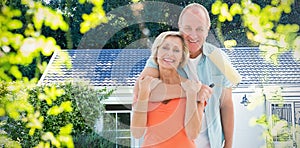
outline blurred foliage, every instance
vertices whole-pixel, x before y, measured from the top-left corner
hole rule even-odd
[[[278,64],[278,56],[284,52],[292,50],[294,53],[294,58],[299,61],[300,57],[300,52],[299,19],[294,18],[300,14],[298,7],[299,7],[299,2],[295,2],[292,0],[286,0],[284,1],[276,0],[258,1],[254,2],[247,0],[243,0],[233,3],[224,2],[221,0],[217,0],[211,7],[212,13],[218,17],[217,25],[219,32],[219,36],[223,37],[224,32],[224,24],[234,24],[238,23],[245,28],[244,33],[251,42],[252,40],[252,44],[259,47],[263,54],[262,55],[266,61],[271,61],[274,65]],[[274,147],[274,141],[292,141],[292,126],[288,124],[286,120],[282,120],[276,115],[267,116],[266,114],[258,118],[254,118],[250,120],[250,124],[262,126],[264,129],[262,136],[266,141],[265,147],[270,148]],[[255,92],[251,97],[251,104],[247,105],[248,109],[253,110],[257,107],[265,104],[266,101],[271,102],[275,102],[280,106],[282,106],[284,102],[281,92],[282,88],[278,86],[264,86],[261,88],[254,88]],[[230,48],[236,44],[232,39],[236,39],[238,41],[239,36],[236,37],[232,36],[232,38],[225,38],[230,40],[224,42],[226,48]],[[236,31],[238,30],[230,28],[229,35],[232,31]],[[288,147],[287,145],[282,147]]]
[[[53,87],[49,87],[45,86],[44,92],[35,97],[35,102],[30,102],[33,94],[29,93],[30,89],[35,87],[39,78],[41,73],[45,70],[48,61],[43,59],[52,55],[54,51],[58,51],[62,48],[58,45],[55,40],[62,41],[67,47],[72,48],[72,37],[70,33],[68,14],[70,15],[69,11],[56,11],[61,9],[55,9],[45,6],[46,1],[24,0],[5,0],[0,3],[1,8],[0,19],[0,79],[1,85],[0,112],[1,120],[6,117],[9,123],[5,123],[3,127],[10,127],[15,130],[6,130],[7,134],[1,135],[1,142],[6,141],[11,141],[10,138],[18,141],[25,140],[20,143],[25,147],[63,147],[74,147],[71,134],[73,128],[78,128],[67,120],[63,125],[59,125],[54,121],[50,121],[53,125],[48,129],[47,122],[54,116],[59,117],[68,113],[72,114],[74,109],[71,101],[63,101],[58,104],[52,105],[60,97],[65,93],[64,89]],[[99,7],[103,16],[104,11],[101,4],[96,1],[91,1],[97,9],[94,13],[99,13]],[[36,108],[35,104],[33,104],[39,102],[46,102],[49,107],[43,108]],[[66,64],[70,66],[69,57],[66,55],[62,58]],[[66,5],[70,9],[70,1],[66,0]],[[93,25],[94,21],[89,24]]]
[[[300,59],[300,54],[299,56],[300,49],[299,22],[291,23],[294,22],[292,19],[283,19],[288,16],[286,15],[291,13],[294,5],[295,10],[298,14],[296,7],[294,0],[287,0],[283,1],[275,0],[268,1],[267,3],[264,2],[262,7],[262,2],[258,3],[253,2],[248,0],[242,0],[238,3],[233,3],[229,5],[221,0],[217,0],[212,6],[212,13],[218,16],[218,21],[222,23],[223,22],[228,21],[230,22],[234,20],[234,17],[239,16],[243,25],[246,29],[246,34],[249,39],[257,44],[262,52],[264,57],[266,61],[270,61],[274,63],[274,64],[278,64],[278,56],[282,53],[290,50],[294,50],[294,58],[298,60]],[[293,15],[298,15],[296,14],[290,14]]]
[[[8,137],[4,134],[0,134],[0,143],[2,147],[7,148],[21,148],[21,147],[20,143],[17,142],[10,139],[11,138],[6,138]]]
[[[67,23],[63,19],[62,15],[55,11],[49,8],[42,5],[42,3],[29,0],[22,0],[18,3],[15,1],[10,3],[11,5],[16,4],[16,6],[5,5],[1,6],[0,21],[0,33],[0,48],[1,46],[0,55],[1,58],[0,63],[0,79],[5,81],[22,80],[24,79],[23,75],[19,69],[19,65],[27,66],[32,63],[35,58],[36,65],[38,71],[33,72],[43,72],[47,63],[40,60],[40,55],[46,56],[50,56],[54,50],[58,50],[61,48],[56,44],[56,40],[52,37],[47,37],[43,35],[41,30],[43,25],[48,27],[54,30],[60,29],[63,31],[67,31],[69,27]],[[17,6],[22,4],[21,11]]]
[[[293,140],[292,135],[293,137],[293,131],[292,133],[293,128],[291,125],[290,126],[286,120],[279,119],[281,118],[277,117],[279,116],[273,115],[268,118],[266,115],[262,115],[262,116],[255,120],[256,124],[259,125],[265,129],[262,135],[266,140],[266,145],[263,147],[270,148],[274,148],[275,141],[276,142],[280,142],[291,141]],[[286,145],[282,147],[290,147],[290,145]]]
[[[277,114],[267,115],[268,114],[264,114],[259,117],[254,117],[250,119],[250,125],[252,126],[256,126],[256,125],[260,126],[264,129],[262,133],[262,138],[266,140],[266,145],[262,146],[268,148],[273,148],[275,142],[292,141],[293,141],[293,137],[292,139],[294,127],[284,119],[280,119]],[[252,110],[253,110],[257,107],[262,106],[264,106],[266,102],[270,102],[274,103],[278,105],[278,107],[284,107],[284,99],[282,96],[282,90],[283,88],[279,86],[264,86],[261,88],[254,88],[252,89],[256,92],[249,96],[251,99],[251,104],[248,104],[247,109]]]
[[[102,23],[107,23],[108,19],[106,18],[105,11],[104,11],[102,6],[104,2],[104,0],[79,0],[80,3],[83,4],[87,1],[93,4],[95,6],[92,8],[92,12],[89,14],[83,14],[82,17],[84,21],[80,24],[80,31],[81,33],[85,33],[92,28],[94,28]]]
[[[136,11],[129,11],[119,14],[103,16],[103,12],[109,13],[115,11],[121,10],[125,6],[133,4],[133,1],[128,0],[122,1],[96,1],[92,1],[64,0],[56,1],[52,0],[47,3],[43,0],[42,3],[47,6],[60,13],[69,25],[69,31],[65,32],[61,30],[52,31],[50,27],[44,26],[42,28],[42,33],[46,36],[50,36],[54,38],[59,46],[64,49],[77,48],[120,48],[118,49],[135,47],[140,48],[149,48],[154,37],[155,37],[161,32],[167,30],[177,30],[177,18],[180,12],[181,11],[174,13],[166,7],[160,11],[154,11],[152,10],[159,6],[150,6],[144,5],[142,10],[137,12],[137,13],[141,15],[133,20],[128,20],[128,16],[135,16]],[[237,41],[236,46],[258,46],[259,44],[251,38],[247,39],[247,35],[250,37],[248,32],[252,32],[243,24],[244,17],[240,14],[241,8],[250,9],[232,1],[225,1],[223,7],[222,15],[212,15],[217,12],[215,8],[220,1],[211,0],[205,1],[201,0],[185,1],[174,0],[170,1],[155,0],[154,2],[158,2],[175,5],[182,8],[188,4],[194,2],[202,4],[209,10],[212,23],[210,35],[214,37],[215,41],[212,43],[223,48],[224,41],[234,39]],[[300,13],[295,3],[291,8],[292,10],[290,15],[283,13],[281,15],[280,21],[284,24],[290,23],[299,24],[299,19],[296,18]],[[161,17],[162,21],[167,20],[173,20],[175,25],[171,27],[170,23],[143,22],[148,16]],[[264,1],[256,1],[252,3],[260,6],[260,9],[267,6],[271,3],[271,0]],[[97,23],[91,27],[92,29],[84,34],[80,32],[81,26],[89,26],[88,23]],[[100,44],[102,37],[112,32],[113,34],[109,35],[108,41]],[[92,36],[90,40],[85,40],[84,35],[94,31],[96,33],[90,35]],[[27,68],[33,71],[33,67],[39,64],[33,64],[33,66],[27,66],[20,72],[25,73]],[[21,8],[22,12],[28,8],[18,6],[21,5],[16,2],[11,5],[16,5],[16,8]],[[228,18],[231,22],[227,21],[219,23],[218,18]],[[42,58],[38,61],[44,61],[48,62],[50,58]],[[20,16],[20,20],[26,20],[25,15]],[[266,57],[270,56],[272,50],[268,50],[270,54],[266,54]],[[224,46],[231,47],[232,45],[226,43]],[[134,46],[135,42],[140,42],[138,46]],[[97,26],[98,22],[106,22]],[[96,11],[93,7],[95,6],[99,7]],[[299,42],[299,38],[293,42],[295,42],[295,43]],[[83,19],[82,15],[86,16],[86,19]],[[108,29],[104,26],[111,26]],[[84,5],[79,3],[84,1]],[[212,42],[210,38],[207,42]],[[133,25],[131,21],[136,22]],[[149,1],[141,1],[145,3]],[[167,14],[164,16],[160,16],[163,14]],[[91,19],[94,17],[98,19]],[[299,44],[293,44],[297,46]],[[293,38],[292,34],[290,37]],[[225,17],[220,17],[224,15]]]
[[[8,93],[1,95],[1,104],[0,108],[4,110],[4,114],[8,118],[7,121],[11,121],[17,124],[5,123],[4,126],[0,128],[4,130],[7,125],[13,128],[17,128],[17,133],[13,134],[9,133],[15,131],[12,129],[6,130],[7,136],[14,140],[18,140],[14,138],[19,136],[30,137],[34,137],[34,135],[43,136],[39,134],[42,129],[43,131],[45,118],[41,113],[39,109],[38,111],[34,106],[29,100],[31,96],[28,92],[31,89],[35,87],[35,83],[33,82],[18,81],[10,82],[1,81],[1,85],[7,87],[3,89]],[[73,140],[69,139],[68,141],[58,140],[55,144],[60,144],[66,142],[71,146]],[[24,143],[20,142],[22,144],[30,143],[30,141],[24,141]],[[22,125],[23,129],[17,127]],[[69,134],[65,134],[66,138]],[[56,94],[52,97],[57,97]],[[60,128],[59,126],[55,128]],[[33,139],[37,139],[36,137]],[[36,145],[31,145],[34,146]]]
[[[57,43],[60,47],[65,49],[76,48],[108,48],[116,48],[120,49],[125,48],[149,48],[154,37],[156,37],[160,32],[168,30],[178,30],[177,25],[177,19],[180,11],[174,12],[166,7],[160,11],[153,11],[157,6],[144,5],[140,11],[136,11],[132,10],[124,12],[119,12],[124,6],[130,6],[135,3],[129,0],[121,1],[100,1],[96,4],[92,4],[97,1],[62,0],[58,1],[51,0],[47,3],[42,1],[43,4],[62,14],[63,17],[69,25],[69,31],[65,32],[61,30],[52,31],[50,27],[44,26],[42,28],[42,33],[46,36],[50,36],[56,39]],[[210,38],[208,41],[222,48],[224,41],[234,39],[236,40],[236,46],[258,46],[259,44],[253,40],[247,38],[247,34],[249,37],[249,29],[243,25],[243,16],[239,14],[240,9],[242,5],[228,0],[224,2],[223,9],[222,14],[228,17],[231,22],[227,21],[219,23],[218,18],[222,15],[213,15],[216,10],[211,8],[215,1],[216,0],[211,0],[205,1],[201,0],[185,1],[174,0],[170,1],[154,0],[153,3],[159,2],[163,5],[172,4],[182,8],[190,3],[195,2],[202,4],[209,10],[212,23],[210,34],[214,39],[213,42]],[[294,4],[290,15],[283,13],[281,15],[280,22],[285,23],[283,24],[290,23],[299,24],[299,19],[294,18],[300,14],[296,4]],[[92,29],[84,34],[81,33],[80,28],[89,23],[97,23],[93,26],[91,25]],[[264,1],[254,1],[261,9],[269,4],[272,0],[268,0]],[[163,22],[145,22],[146,18],[151,17],[160,17]],[[32,66],[23,67],[21,72],[26,74],[27,68],[32,71],[36,64]],[[226,42],[224,46],[231,47],[233,42]],[[108,35],[108,41],[104,42],[100,39]],[[50,58],[42,58],[38,61],[44,61],[48,62]],[[21,20],[26,20],[25,15],[20,16]],[[89,40],[86,40],[85,35],[92,36]],[[19,4],[15,3],[16,8],[27,9],[22,7],[18,7]],[[94,9],[94,6],[99,7],[99,12]],[[104,11],[108,14],[106,17],[102,16]],[[98,22],[106,22],[97,26]],[[174,21],[171,23],[167,23],[166,20]],[[84,20],[82,15],[88,17]],[[83,6],[80,2],[85,2]],[[101,3],[102,4],[103,11],[101,9]],[[135,16],[136,12],[139,16]],[[149,1],[141,1],[144,2],[151,2]],[[228,9],[226,12],[226,5]],[[95,17],[98,19],[91,19]],[[113,14],[112,12],[117,12]],[[137,42],[139,42],[136,47]]]
[[[64,145],[73,148],[72,137],[76,135],[83,135],[92,133],[97,120],[102,114],[105,109],[103,104],[99,101],[109,98],[107,97],[114,91],[105,89],[96,90],[85,84],[74,84],[68,83],[66,84],[48,86],[38,86],[28,90],[28,101],[33,107],[35,111],[34,119],[38,118],[43,120],[35,120],[35,122],[41,122],[40,126],[43,127],[31,134],[28,128],[29,125],[23,120],[30,120],[28,116],[28,112],[21,112],[21,114],[24,118],[17,120],[13,117],[9,116],[5,124],[0,128],[4,129],[8,136],[12,139],[20,142],[23,147],[30,147],[39,146],[44,147],[51,143],[53,146],[60,147]],[[8,108],[10,102],[19,98],[16,96],[7,100],[8,102],[5,107]],[[49,101],[45,100],[49,99]]]

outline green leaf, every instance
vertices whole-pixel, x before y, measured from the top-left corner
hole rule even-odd
[[[220,9],[222,5],[222,1],[218,0],[214,2],[211,7],[212,8],[211,11],[212,9],[212,14],[216,15],[220,14]]]
[[[1,107],[0,108],[0,117],[5,116],[5,109]]]
[[[226,17],[222,16],[224,15],[220,15],[219,14],[218,19],[220,22],[225,22],[226,21]]]
[[[229,49],[230,48],[231,48],[237,45],[237,41],[235,40],[228,40],[224,41],[224,44],[225,48]]]
[[[41,41],[43,45],[42,46],[43,48],[41,50],[43,55],[48,56],[52,55],[53,51],[54,53],[55,48],[54,48],[56,44],[56,42],[54,38],[50,37],[48,37],[48,38]]]
[[[285,13],[290,13],[291,11],[292,10],[290,5],[281,5],[282,8]]]
[[[291,32],[298,32],[299,30],[299,25],[297,24],[294,24],[290,25],[291,26],[287,29]]]
[[[242,14],[243,12],[241,11],[243,11],[240,5],[241,4],[235,3],[230,7],[230,13],[233,17],[234,16],[237,14]]]
[[[36,13],[35,11],[35,13],[32,19],[33,19],[33,22],[36,29],[39,30],[42,28],[43,23],[45,19],[45,15],[46,15],[44,11],[44,9],[40,8],[39,7]]]
[[[7,26],[9,30],[13,30],[22,28],[23,25],[21,21],[19,20],[13,19],[15,20],[10,20]]]
[[[256,122],[257,124],[266,125],[266,115],[262,115],[261,117],[256,120]]]
[[[138,3],[140,1],[138,0],[132,0],[133,3]]]
[[[280,2],[280,0],[272,0],[271,3],[272,5],[277,6]]]
[[[10,70],[10,73],[17,79],[21,79],[22,77],[22,73],[20,72],[18,67],[16,66],[12,66]]]
[[[34,128],[30,128],[29,133],[30,136],[33,136],[35,132],[36,129]]]
[[[50,108],[47,112],[48,115],[55,115],[55,116],[63,112],[63,109],[58,106],[54,106]]]
[[[103,5],[104,1],[105,0],[91,0],[91,3],[95,5],[96,7],[101,6]]]
[[[60,105],[60,109],[61,108],[66,112],[72,112],[73,110],[71,101],[65,101],[67,102],[62,102],[62,104]]]
[[[295,51],[294,52],[294,58],[298,60],[300,60],[300,36],[296,36],[298,37],[294,40],[293,45],[294,46],[292,46]]]
[[[297,37],[297,33],[293,32],[294,33],[290,33],[286,35],[285,40],[286,41],[288,45],[292,45],[294,41]]]
[[[226,16],[227,16],[228,10],[228,4],[227,3],[223,3],[221,6],[220,11],[221,15]]]
[[[59,135],[57,138],[61,141],[62,145],[66,146],[68,148],[74,148],[75,147],[73,141],[72,136],[68,135]]]
[[[60,28],[62,31],[66,31],[65,32],[69,30],[69,25],[64,21],[63,20],[60,24]]]
[[[270,16],[269,14],[269,18],[270,20],[278,22],[280,20],[281,16],[281,14],[282,10],[280,8],[274,7],[270,7],[269,12]]]
[[[78,0],[80,4],[84,4],[86,1],[87,0]]]
[[[56,147],[60,147],[61,145],[59,141],[55,138],[53,133],[51,132],[46,132],[46,133],[42,135],[42,139],[45,141],[49,141],[50,139],[51,143],[52,144],[56,146]]]
[[[14,10],[12,10],[12,14],[17,17],[19,17],[23,14],[22,13],[20,10],[16,9]]]
[[[260,14],[261,8],[258,4],[253,3],[249,5],[249,8],[250,12],[256,15]]]
[[[73,125],[70,123],[65,126],[60,128],[60,130],[59,134],[62,135],[67,135],[72,133],[72,131]]]

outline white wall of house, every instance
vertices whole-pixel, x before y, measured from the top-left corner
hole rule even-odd
[[[257,93],[255,93],[255,89],[251,88],[237,88],[233,90],[233,97],[235,116],[234,114],[235,122],[233,145],[234,148],[238,148],[240,147],[247,148],[260,147],[265,145],[265,139],[261,136],[264,130],[261,126],[252,124],[251,122],[254,118],[258,118],[267,112],[266,105],[266,101],[262,101],[261,103],[257,103],[262,100],[258,100]],[[132,87],[118,87],[115,93],[108,99],[102,102],[108,104],[132,104],[132,97],[133,91]],[[289,87],[284,89],[282,94],[286,100],[292,101],[297,99],[300,100],[299,88]],[[242,98],[246,95],[250,103],[246,106],[243,104],[241,104]],[[134,141],[136,142],[132,142],[132,146],[137,146],[138,142]],[[255,104],[259,104],[255,108],[249,109]]]
[[[265,113],[265,106],[263,102],[259,105],[254,108],[256,109],[250,109],[252,104],[256,102],[253,100],[255,99],[251,98],[255,96],[255,92],[248,88],[243,88],[245,89],[237,89],[233,90],[233,94],[234,112],[235,113],[234,118],[234,125],[235,123],[234,131],[233,144],[233,148],[241,148],[239,147],[248,148],[258,148],[264,145],[265,145],[265,141],[262,137],[263,128],[261,126],[255,125],[251,123],[251,119],[258,118]],[[246,104],[241,104],[242,100],[242,98],[246,95],[250,103]]]

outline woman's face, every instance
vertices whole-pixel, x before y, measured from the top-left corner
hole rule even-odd
[[[160,68],[173,69],[177,69],[177,68],[182,60],[183,54],[183,46],[182,41],[179,37],[173,36],[169,36],[165,38],[162,44],[158,47],[157,54],[157,62]]]

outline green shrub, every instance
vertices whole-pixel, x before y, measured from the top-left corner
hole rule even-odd
[[[85,134],[81,134],[75,135],[73,141],[76,148],[104,148],[115,147],[115,145],[113,141],[110,140],[113,138],[115,138],[115,135],[112,133],[105,132],[104,134],[102,131],[102,133],[90,132],[92,133]],[[111,138],[103,138],[109,136]]]
[[[5,98],[5,95],[8,94],[7,85],[7,83],[3,81],[0,80],[0,120],[2,119],[5,114],[4,106],[6,103],[7,102]]]
[[[10,139],[11,138],[6,138],[8,137],[4,134],[0,134],[0,147],[9,148],[21,148],[21,147],[20,143],[17,142]]]
[[[40,95],[45,93],[46,89],[54,86],[38,86],[33,89],[29,91],[29,97],[28,101],[34,106],[35,110],[39,112],[44,119],[43,122],[43,126],[42,130],[36,130],[32,136],[28,134],[30,129],[26,128],[26,124],[19,120],[15,120],[11,118],[7,118],[7,123],[3,127],[7,134],[10,138],[21,143],[22,147],[33,147],[39,144],[41,140],[41,135],[47,132],[51,131],[54,135],[58,135],[61,128],[71,123],[73,126],[71,135],[87,135],[93,132],[93,129],[97,119],[100,117],[105,108],[103,104],[100,101],[107,98],[114,90],[107,90],[106,88],[99,90],[95,90],[95,89],[83,84],[74,84],[68,83],[66,84],[55,85],[55,88],[64,90],[64,93],[60,96],[56,97],[51,104],[45,100],[41,100]],[[49,115],[49,110],[54,106],[60,106],[64,102],[68,102],[66,101],[71,101],[72,111],[70,112],[62,112],[56,115]],[[21,116],[26,116],[24,112],[23,115]]]

